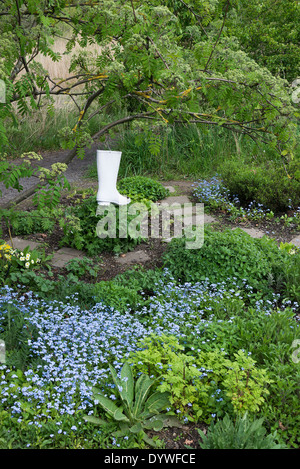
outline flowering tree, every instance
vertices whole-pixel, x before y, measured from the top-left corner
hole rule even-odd
[[[137,120],[145,124],[159,122],[163,125],[178,123],[196,123],[200,125],[220,126],[273,146],[285,157],[292,155],[295,120],[295,109],[291,102],[288,83],[260,66],[241,49],[237,39],[231,36],[226,24],[240,4],[240,0],[167,0],[163,1],[117,0],[2,0],[0,7],[0,46],[2,53],[0,60],[0,79],[6,84],[6,102],[0,105],[0,146],[7,143],[6,124],[16,118],[14,103],[21,116],[38,109],[44,97],[51,101],[56,95],[68,95],[78,109],[78,121],[73,129],[63,129],[62,133],[65,148],[70,148],[70,154],[64,162],[68,163],[77,153],[82,155],[85,145],[118,125]],[[57,81],[36,59],[38,53],[49,56],[56,62],[63,58],[52,49],[55,39],[66,26],[72,32],[66,46],[67,52],[71,52],[77,43],[84,48],[92,43],[100,46],[96,56],[84,50],[72,58],[69,77]],[[88,135],[87,124],[94,116],[114,107],[118,109],[120,117],[111,119],[93,136]],[[159,144],[154,134],[150,137],[153,151],[159,152]]]

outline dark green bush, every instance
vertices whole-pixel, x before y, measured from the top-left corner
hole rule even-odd
[[[129,270],[128,270],[121,274],[117,275],[114,279],[115,284],[124,285],[128,287],[137,291],[146,291],[150,292],[156,290],[156,286],[162,278],[163,274],[159,269],[149,269],[147,270],[138,266]]]
[[[145,305],[150,301],[148,297],[154,294],[157,284],[162,277],[162,273],[158,270],[147,270],[140,268],[136,269],[132,269],[118,275],[112,281],[103,281],[95,284],[95,294],[94,298],[95,302],[102,302],[120,311],[125,311],[129,309],[136,309],[140,305]]]
[[[104,252],[113,252],[117,254],[131,250],[137,245],[143,241],[143,237],[131,237],[128,233],[128,237],[120,237],[120,227],[118,222],[119,218],[119,206],[115,206],[116,222],[116,230],[115,237],[108,237],[100,238],[97,234],[97,225],[103,215],[97,215],[97,202],[95,197],[90,197],[77,207],[72,208],[72,212],[66,218],[63,225],[64,235],[61,241],[61,246],[67,246],[82,250],[91,256]],[[127,225],[134,219],[136,215],[127,215]]]
[[[283,288],[286,295],[290,300],[295,301],[300,305],[300,250],[294,249],[295,253],[290,254],[287,259],[283,266],[283,280],[284,286]]]
[[[264,207],[269,209],[276,213],[285,211],[291,208],[297,208],[300,204],[300,161],[291,162],[288,166],[284,167],[282,163],[277,163],[270,161],[258,166],[235,161],[227,161],[219,170],[223,181],[232,196],[237,196],[240,202],[243,207],[254,201],[264,205]]]
[[[118,285],[113,281],[103,281],[95,285],[95,303],[103,302],[105,304],[121,312],[127,311],[129,309],[136,307],[143,299],[141,295],[135,290],[131,288],[127,287],[123,285]]]
[[[212,283],[225,282],[229,286],[234,279],[239,285],[243,286],[243,280],[247,280],[248,285],[258,290],[267,292],[271,283],[276,284],[281,274],[280,266],[287,254],[279,250],[275,241],[266,238],[254,239],[240,229],[232,230],[228,229],[223,232],[218,232],[206,227],[203,246],[199,249],[186,249],[184,238],[173,239],[164,255],[164,264],[175,278],[183,282],[190,281],[200,281],[208,278]]]
[[[137,176],[133,177],[128,177],[121,180],[118,184],[118,189],[121,193],[129,196],[136,200],[137,199],[146,199],[150,200],[154,202],[158,200],[164,199],[169,193],[168,189],[164,188],[162,184],[150,178],[141,176]]]

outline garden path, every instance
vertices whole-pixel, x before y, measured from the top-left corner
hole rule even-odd
[[[99,146],[96,142],[91,148],[87,148],[85,152],[85,157],[82,159],[75,157],[69,164],[65,175],[70,184],[75,184],[79,187],[84,181],[84,175],[86,171],[96,160],[96,151]],[[52,151],[42,152],[43,161],[35,163],[35,165],[42,166],[49,169],[52,164],[60,162],[69,154],[70,150],[61,150],[57,151]],[[6,188],[3,183],[0,182],[0,190],[2,193],[0,200],[0,207],[11,201],[20,194],[16,189]],[[20,179],[20,182],[23,187],[23,191],[29,189],[39,182],[38,178],[34,176],[33,177]],[[21,158],[13,160],[15,164],[20,164],[23,160]]]
[[[84,159],[75,158],[71,161],[65,174],[71,186],[77,189],[88,188],[92,187],[97,189],[97,181],[84,178],[86,171],[96,160],[96,151],[100,143],[95,143],[90,149],[86,149],[86,153]],[[171,195],[157,205],[178,203],[183,204],[190,202],[190,197],[192,193],[192,180],[183,179],[179,181],[172,181],[162,182],[163,185],[168,188]],[[55,251],[51,262],[53,266],[62,267],[72,259],[84,257],[84,253],[75,249],[67,248],[62,248]],[[123,254],[116,260],[119,265],[141,264],[149,262],[149,254],[145,251],[137,247],[135,251]],[[50,152],[43,152],[43,166],[48,167],[52,164],[63,160],[69,151],[69,150],[64,151]],[[18,195],[18,191],[13,189],[6,189],[0,182],[0,189],[2,192],[2,196],[0,200],[0,206],[12,200]],[[18,238],[13,238],[14,247],[23,250],[27,245],[32,249],[37,247],[40,242]],[[237,226],[254,238],[259,238],[266,234],[269,235],[268,231],[252,227],[248,227],[239,225]],[[189,209],[185,208],[184,215],[185,224],[192,224],[195,219],[194,216],[195,211],[193,206],[188,214]],[[277,241],[288,241],[300,248],[300,234],[294,236],[284,237]],[[31,177],[21,181],[25,191],[37,183],[37,177]],[[204,219],[204,224],[217,223],[222,223],[221,217],[205,214]],[[17,208],[26,209],[30,204],[30,198],[19,204]],[[232,229],[238,228],[231,223],[230,225]],[[163,239],[167,243],[171,238]],[[16,163],[23,161],[20,159],[15,161]]]
[[[73,259],[83,258],[86,254],[83,252],[72,248],[64,247],[53,253],[53,257],[50,263],[55,267],[63,267]],[[144,251],[140,249],[136,249],[136,250],[122,255],[116,259],[116,262],[122,265],[142,264],[150,260],[150,256]],[[32,249],[37,248],[41,243],[16,237],[12,239],[13,247],[23,251],[27,245]],[[158,207],[164,204],[170,204],[177,203],[182,205],[191,201],[189,199],[186,195],[173,195],[161,201],[157,205]],[[263,231],[253,228],[238,227],[254,238],[260,238],[266,234]],[[195,220],[195,207],[193,206],[186,209],[186,210],[190,209],[189,216],[184,217],[185,224],[192,224]],[[216,222],[216,219],[210,215],[206,214],[204,216],[204,224],[208,224]],[[300,236],[297,236],[290,241],[296,246],[300,248]],[[169,189],[170,193],[175,193],[176,189],[168,183],[163,183],[163,185]],[[171,238],[167,238],[162,241],[168,242],[171,241]],[[176,218],[176,209],[174,212]],[[179,211],[177,215],[181,215]],[[236,227],[231,228],[236,230]]]
[[[70,261],[75,258],[82,258],[85,256],[84,252],[71,248],[64,247],[54,252],[53,257],[50,262],[54,267],[63,267]],[[138,249],[137,250],[121,255],[117,260],[118,263],[127,265],[146,262],[150,260],[150,256],[142,250]],[[9,244],[12,240],[13,249],[20,249],[22,252],[28,245],[32,250],[42,244],[36,241],[28,240],[19,237],[15,237],[10,240],[6,240]],[[173,195],[157,203],[158,208],[159,207],[164,205],[169,206],[174,203],[182,206],[186,203],[190,203],[190,199],[184,195]],[[185,217],[185,225],[189,225],[193,223],[195,219],[194,216],[195,215],[194,206],[189,206],[190,210]],[[204,214],[204,223],[213,223],[216,219],[210,215]],[[170,193],[175,193],[176,191],[174,187],[166,184],[163,184],[169,189]],[[174,210],[174,217],[181,215],[181,211],[176,214]],[[172,238],[167,238],[163,240],[168,243]]]

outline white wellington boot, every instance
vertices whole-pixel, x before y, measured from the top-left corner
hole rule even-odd
[[[114,151],[109,151],[97,150],[97,162],[98,182],[98,186],[97,199],[98,205],[108,205],[112,203],[119,205],[126,205],[130,203],[131,199],[121,195],[118,191],[116,186],[121,157],[122,152]]]

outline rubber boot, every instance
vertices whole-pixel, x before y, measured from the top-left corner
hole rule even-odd
[[[130,199],[120,194],[117,189],[117,180],[119,169],[121,157],[122,152],[114,151],[107,151],[97,150],[97,161],[98,183],[97,201],[99,205],[108,205],[111,203],[118,205],[126,205],[130,203]]]

